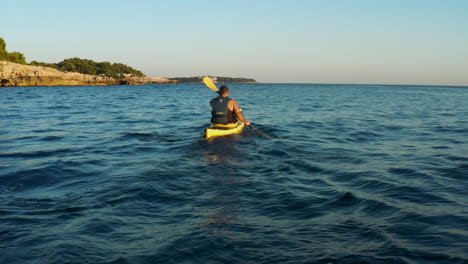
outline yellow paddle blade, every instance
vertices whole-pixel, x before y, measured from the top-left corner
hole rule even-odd
[[[208,87],[216,92],[218,92],[218,90],[216,86],[210,77],[204,77],[203,79],[203,83]]]

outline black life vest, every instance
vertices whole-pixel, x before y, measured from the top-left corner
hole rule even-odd
[[[229,103],[232,99],[228,97],[222,97],[221,96],[211,99],[212,113],[211,123],[221,124],[234,123],[237,121],[235,117],[234,111],[230,111],[228,107]]]

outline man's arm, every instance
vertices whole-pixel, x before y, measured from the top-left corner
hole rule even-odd
[[[242,112],[242,111],[238,105],[237,101],[233,100],[232,101],[232,109],[236,116],[241,122],[245,123],[246,126],[250,125],[250,122],[247,120],[245,118]]]

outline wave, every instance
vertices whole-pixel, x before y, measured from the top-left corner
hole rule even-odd
[[[25,98],[34,93],[32,88],[0,89],[0,96],[9,96],[7,108],[0,115],[7,122],[0,133],[0,200],[0,263],[246,263],[467,263],[468,256],[464,249],[467,242],[466,184],[468,172],[468,159],[466,152],[466,94],[461,89],[350,85],[240,85],[235,88],[236,98],[243,105],[246,117],[255,120],[254,127],[271,137],[249,128],[237,135],[207,142],[203,137],[203,129],[209,125],[209,109],[207,95],[200,92],[200,83],[172,86],[137,86],[53,88],[41,87],[41,97]]]

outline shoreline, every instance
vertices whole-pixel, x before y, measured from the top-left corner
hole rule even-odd
[[[153,83],[159,83],[163,84],[170,83],[179,83],[178,81],[156,77],[135,77],[129,76],[122,79],[117,79],[110,77],[91,75],[74,72],[64,72],[50,67],[26,65],[4,61],[0,61],[0,87],[23,87],[46,86],[96,86],[119,85],[133,85]]]

